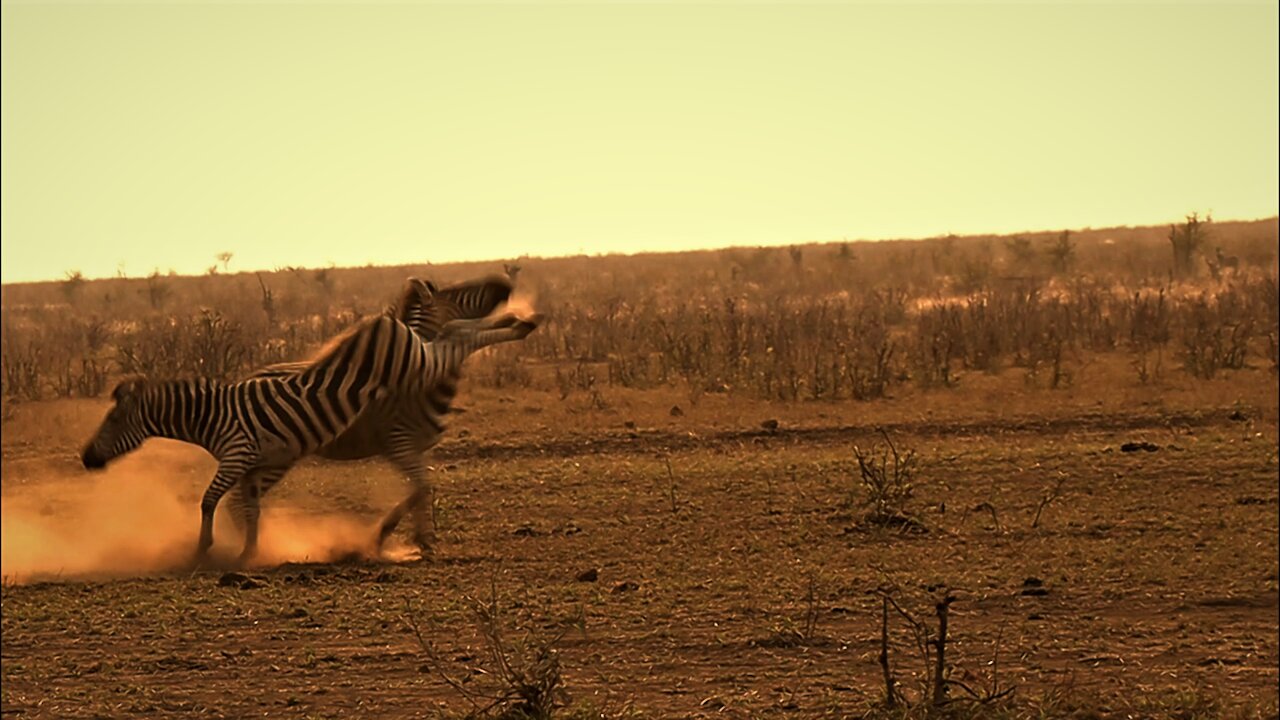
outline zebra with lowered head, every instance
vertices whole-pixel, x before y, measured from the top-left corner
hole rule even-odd
[[[423,553],[430,552],[434,536],[434,489],[428,479],[423,455],[439,443],[446,428],[445,418],[456,395],[461,374],[463,355],[447,365],[416,393],[395,394],[375,401],[367,412],[342,434],[316,452],[318,456],[333,460],[359,460],[382,456],[410,482],[410,494],[380,522],[377,540],[379,549],[407,514],[413,514],[413,540]],[[412,327],[424,341],[433,341],[465,326],[461,321],[484,318],[509,299],[513,288],[505,277],[493,276],[437,290],[431,283],[415,278],[410,278],[395,304],[386,311]],[[252,377],[282,377],[300,370],[299,363],[281,363],[258,370]],[[514,316],[507,315],[494,322],[498,324],[515,322]],[[231,498],[234,507],[241,502],[237,492]]]
[[[403,393],[417,393],[449,368],[459,355],[491,344],[522,339],[537,326],[537,320],[462,328],[427,346],[408,326],[386,315],[357,324],[351,331],[336,339],[300,372],[283,377],[262,377],[227,383],[205,378],[163,381],[128,379],[113,390],[114,405],[81,455],[85,468],[100,469],[113,459],[137,448],[148,437],[168,437],[204,446],[218,461],[218,470],[201,500],[201,527],[195,562],[203,562],[213,541],[212,519],[220,499],[234,486],[242,498],[245,540],[241,563],[251,559],[257,551],[259,506],[262,489],[276,483],[298,459],[317,450],[345,432],[377,398]]]

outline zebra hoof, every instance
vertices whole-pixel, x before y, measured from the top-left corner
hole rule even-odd
[[[184,564],[180,566],[180,570],[194,573],[203,570],[211,569],[213,565],[209,556],[207,553],[197,552]]]
[[[419,551],[423,558],[427,558],[434,554],[435,538],[432,536],[416,535],[413,539],[413,544]]]

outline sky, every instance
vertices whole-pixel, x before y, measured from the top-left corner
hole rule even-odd
[[[221,251],[233,252],[230,270],[410,263],[985,233],[1167,223],[1195,210],[1225,220],[1277,215],[1280,112],[1276,3],[735,4],[601,3],[113,3],[4,2],[2,10],[2,282],[56,279],[75,269],[87,277],[203,272]]]

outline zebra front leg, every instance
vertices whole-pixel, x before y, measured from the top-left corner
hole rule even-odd
[[[414,522],[413,539],[424,555],[429,555],[435,542],[434,489],[427,478],[426,469],[422,460],[422,451],[415,449],[394,453],[390,460],[404,474],[411,484],[411,493],[403,500],[385,517],[380,526],[377,543],[379,552],[386,540],[395,530],[405,514],[412,513]]]
[[[204,494],[201,503],[201,529],[194,560],[196,568],[206,564],[209,550],[213,543],[213,518],[218,505],[223,495],[245,474],[242,465],[223,462],[219,467],[217,474]]]
[[[430,554],[435,543],[434,493],[428,483],[423,486],[415,486],[409,495],[390,511],[381,523],[377,543],[379,553],[387,539],[395,530],[400,522],[406,514],[412,513],[414,525],[413,540],[424,556]]]
[[[377,542],[377,551],[380,552],[386,540],[395,530],[409,509],[411,498],[406,498],[390,511],[380,524]]]

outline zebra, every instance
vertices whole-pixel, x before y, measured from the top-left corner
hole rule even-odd
[[[138,448],[149,436],[165,437],[198,444],[218,459],[218,471],[201,499],[201,529],[195,557],[196,565],[204,564],[213,541],[212,520],[219,501],[232,486],[240,488],[246,537],[239,563],[247,563],[257,553],[260,488],[275,484],[299,459],[332,441],[354,423],[375,399],[399,392],[420,392],[463,353],[491,344],[521,339],[537,328],[540,318],[488,327],[457,329],[428,346],[406,325],[386,315],[362,322],[334,340],[302,372],[283,377],[254,378],[231,383],[205,378],[153,381],[137,377],[124,380],[112,391],[113,406],[80,455],[85,469],[102,469],[113,459]]]
[[[369,410],[341,435],[314,453],[323,458],[340,461],[359,460],[382,456],[410,482],[410,494],[384,517],[379,526],[376,543],[379,550],[407,513],[413,513],[413,540],[424,555],[430,552],[434,536],[434,489],[428,479],[423,455],[439,443],[446,428],[444,420],[457,393],[462,362],[461,358],[435,376],[435,382],[412,394],[397,394],[374,402]],[[433,341],[463,320],[486,317],[509,298],[514,287],[506,277],[494,276],[438,290],[431,282],[409,277],[397,302],[386,311],[407,324],[425,341]],[[281,363],[257,370],[251,377],[286,377],[302,369],[300,363]],[[231,497],[232,506],[238,508],[241,498],[234,491]],[[513,316],[506,316],[497,323],[510,323]]]

